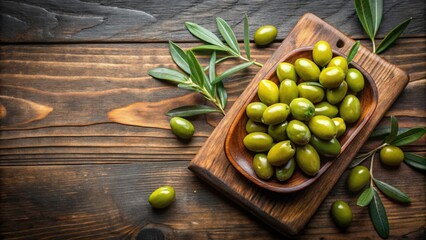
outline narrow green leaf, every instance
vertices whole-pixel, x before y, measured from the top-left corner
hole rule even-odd
[[[376,50],[377,55],[378,54],[386,50],[389,46],[393,44],[396,40],[402,33],[408,25],[412,19],[413,18],[409,18],[401,23],[389,32],[385,37],[379,44]]]
[[[190,50],[194,51],[228,51],[228,49],[220,46],[213,45],[207,44],[202,44],[204,45],[200,45],[195,47]]]
[[[228,45],[233,51],[239,55],[240,55],[240,51],[237,39],[232,29],[227,22],[223,19],[219,17],[217,17],[216,20],[218,29],[224,39]]]
[[[357,53],[360,45],[360,41],[356,41],[351,48],[348,55],[347,60],[347,62],[349,65]]]
[[[182,89],[190,91],[198,92],[201,91],[193,86],[189,85],[185,83],[181,83],[177,85],[177,87]]]
[[[392,199],[402,203],[410,203],[411,201],[411,199],[404,193],[395,187],[391,185],[377,179],[373,178],[373,180],[376,186],[387,196]]]
[[[180,83],[184,82],[188,80],[188,77],[181,73],[181,72],[171,69],[159,67],[160,68],[155,68],[148,71],[148,74],[153,77],[162,80],[164,80],[176,83]]]
[[[187,51],[187,56],[191,74],[190,76],[193,82],[201,87],[203,87],[205,83],[206,82],[204,78],[205,74],[199,62],[192,51]]]
[[[404,154],[404,162],[409,165],[415,168],[422,170],[426,170],[426,158],[422,156],[412,153],[407,152],[405,153]]]
[[[190,74],[191,73],[188,65],[187,56],[186,54],[178,45],[171,41],[169,41],[169,50],[173,60],[180,68],[188,74]]]
[[[363,207],[369,205],[371,201],[373,198],[374,192],[372,187],[368,187],[370,188],[365,189],[358,198],[357,201],[357,205]]]
[[[228,97],[227,92],[224,86],[223,82],[219,82],[217,85],[217,89],[220,102],[221,105],[223,109],[225,109],[227,105],[227,103]]]
[[[213,81],[213,84],[220,82],[227,77],[232,75],[233,74],[250,66],[254,63],[252,62],[246,62],[241,64],[240,64],[233,67],[225,71]]]
[[[426,128],[422,127],[415,127],[417,128],[412,128],[405,132],[396,136],[395,138],[390,144],[397,146],[401,146],[409,144],[418,140],[426,133]]]
[[[369,3],[371,11],[373,27],[373,32],[374,36],[375,36],[380,26],[383,14],[383,0],[369,0]]]
[[[391,127],[389,135],[385,138],[384,142],[387,143],[391,143],[396,137],[398,133],[399,128],[397,118],[393,116],[391,116]]]
[[[210,82],[213,82],[215,80],[216,76],[216,70],[215,66],[216,62],[216,53],[217,52],[213,51],[210,59],[209,66],[209,76]]]
[[[373,198],[369,205],[369,209],[370,217],[377,233],[378,233],[380,237],[385,238],[389,237],[389,224],[385,208],[384,207],[379,195],[377,191],[375,189],[374,191]]]
[[[225,47],[224,43],[220,40],[217,36],[207,29],[195,23],[190,22],[186,22],[185,25],[190,33],[192,34],[199,39],[211,44],[218,46]]]
[[[371,153],[372,152],[368,152],[366,153],[360,154],[358,155],[354,158],[349,166],[349,168],[355,168],[353,167],[357,166],[370,157],[374,154],[375,154],[375,152]]]
[[[376,128],[371,134],[369,137],[370,139],[374,139],[383,138],[390,134],[391,130],[391,128],[389,127],[379,127],[381,128]],[[399,128],[398,133],[399,134],[400,134],[410,129],[408,128]]]
[[[220,112],[220,111],[216,109],[206,105],[187,105],[189,106],[184,106],[176,108],[171,110],[166,113],[167,116],[176,117],[174,116],[181,117],[187,117],[199,115],[209,113],[216,112]]]
[[[247,13],[245,13],[244,24],[244,46],[247,58],[248,59],[250,60],[251,59],[250,52],[250,39],[249,26]]]
[[[355,3],[355,7],[358,18],[361,23],[362,26],[369,37],[370,39],[374,39],[374,36],[375,38],[373,27],[374,29],[373,23],[369,1],[370,0],[355,0],[354,3]]]
[[[217,93],[216,88],[217,90],[217,86],[212,84],[216,77],[216,67],[215,69],[216,61],[216,51],[213,51],[210,58],[209,67],[209,82],[211,86],[211,90],[210,94],[215,98]]]

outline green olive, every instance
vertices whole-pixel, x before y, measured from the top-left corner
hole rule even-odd
[[[279,102],[279,89],[277,85],[273,82],[269,80],[264,79],[259,82],[258,91],[258,96],[261,102],[262,102],[268,106]]]
[[[337,226],[341,228],[348,228],[352,221],[352,211],[349,205],[345,202],[341,200],[336,200],[332,205],[331,210],[331,214],[332,218]]]
[[[324,90],[322,87],[315,85],[311,84],[314,82],[305,82],[301,83],[297,86],[298,92],[299,97],[308,99],[309,100],[313,103],[317,103],[322,101],[325,95]]]
[[[332,49],[328,42],[324,41],[320,40],[322,41],[318,41],[314,46],[313,51],[313,59],[316,64],[322,67],[326,66],[329,63],[333,56]]]
[[[195,129],[192,123],[189,121],[183,118],[179,117],[172,117],[170,121],[170,126],[173,133],[174,134],[178,137],[182,139],[189,139],[193,136]]]
[[[288,123],[287,121],[279,124],[273,125],[269,125],[268,129],[267,130],[268,134],[272,137],[274,141],[278,142],[283,141],[288,139],[286,134],[286,130]]]
[[[265,124],[261,123],[252,121],[254,120],[249,119],[246,124],[246,129],[247,133],[258,132],[265,132],[265,134],[268,130],[268,128]]]
[[[346,131],[346,125],[343,119],[339,117],[336,117],[331,119],[333,120],[335,124],[337,129],[337,133],[336,138],[338,138],[343,135]]]
[[[315,115],[323,115],[331,118],[336,117],[339,111],[339,109],[335,106],[325,101],[323,102],[321,102],[315,105]]]
[[[276,167],[275,170],[275,177],[280,181],[285,181],[289,179],[293,174],[295,170],[296,166],[295,160],[292,157],[284,166]]]
[[[276,37],[278,32],[276,27],[272,25],[264,25],[257,29],[254,35],[254,40],[255,44],[261,46],[266,45],[274,41]]]
[[[345,122],[350,124],[354,123],[360,118],[361,114],[361,105],[359,100],[356,96],[349,94],[343,100],[340,105],[339,112],[340,110],[340,116]]]
[[[364,77],[360,71],[354,68],[349,68],[346,75],[346,81],[348,84],[349,89],[354,92],[358,92],[362,90],[363,90],[365,83]]]
[[[337,88],[331,89],[327,89],[326,94],[326,98],[329,103],[333,104],[337,104],[341,102],[346,95],[348,89],[348,85],[346,81],[343,81]]]
[[[281,123],[285,121],[290,113],[290,109],[288,105],[284,103],[276,103],[267,107],[263,113],[262,120],[263,123],[269,125],[273,125]]]
[[[341,151],[341,145],[339,141],[335,138],[333,138],[330,140],[324,140],[320,139],[315,136],[312,136],[310,142],[309,142],[317,151],[321,156],[328,157],[335,157],[339,155]]]
[[[364,188],[370,181],[371,177],[370,174],[369,169],[364,166],[360,165],[355,167],[350,171],[347,181],[348,187],[348,189],[352,192],[357,192]]]
[[[327,67],[331,67],[336,66],[341,68],[345,74],[347,73],[348,69],[348,64],[346,58],[345,58],[341,56],[337,56],[333,58],[332,58],[328,64]]]
[[[380,159],[382,163],[388,166],[399,166],[404,159],[404,154],[402,150],[398,147],[391,145],[383,147],[380,151]]]
[[[298,120],[305,121],[306,121],[310,120],[315,113],[315,107],[312,102],[305,98],[296,98],[291,101],[290,106],[291,113],[294,118]]]
[[[345,74],[341,68],[336,66],[332,67],[328,67],[322,70],[319,76],[319,81],[325,88],[330,89],[336,88],[342,83],[345,78]]]
[[[292,100],[298,97],[298,92],[297,85],[295,81],[289,79],[285,79],[280,83],[279,90],[279,100],[281,103],[290,104]]]
[[[290,159],[292,159],[295,153],[295,149],[291,142],[289,140],[285,140],[274,145],[269,151],[267,155],[268,162],[272,165],[275,166],[282,166],[286,164]]]
[[[267,105],[261,102],[253,102],[249,104],[248,104],[246,108],[246,114],[248,117],[250,119],[255,122],[261,122],[262,120],[263,113],[267,107]]]
[[[311,137],[311,133],[307,125],[302,122],[298,120],[291,120],[288,125],[286,130],[287,136],[290,140],[296,144],[301,145],[306,145],[309,141]]]
[[[286,62],[282,62],[278,64],[276,71],[277,76],[280,82],[286,79],[289,79],[295,82],[297,82],[297,76],[294,65],[290,63]]]
[[[298,146],[296,149],[296,153],[295,155],[297,164],[302,171],[306,174],[310,176],[315,176],[318,172],[320,168],[320,158],[317,152],[313,146],[309,144],[304,145],[306,146]]]
[[[320,70],[316,64],[312,61],[306,58],[300,58],[295,61],[295,69],[298,76],[300,77],[305,81],[318,81],[320,73]]]
[[[247,134],[243,140],[244,146],[249,150],[255,152],[265,152],[269,150],[272,146],[273,144],[273,138],[266,133],[260,132],[254,132]]]
[[[168,206],[175,201],[175,191],[173,187],[169,186],[162,186],[151,193],[148,199],[148,201],[152,207],[157,208],[164,208]]]
[[[313,117],[312,117],[308,124],[310,131],[317,137],[323,140],[330,140],[334,138],[337,134],[337,130],[336,126],[331,118],[328,117],[323,115],[317,115]]]
[[[267,180],[271,178],[274,174],[274,169],[272,165],[268,162],[266,154],[262,153],[259,153],[255,155],[252,162],[253,166],[253,168],[256,174],[260,179]]]

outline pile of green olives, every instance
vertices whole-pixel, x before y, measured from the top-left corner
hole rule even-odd
[[[280,62],[275,70],[279,83],[266,79],[260,81],[257,92],[258,100],[247,105],[246,112],[248,119],[246,126],[247,134],[243,140],[245,147],[255,153],[253,160],[253,168],[256,174],[260,179],[267,180],[274,176],[280,181],[288,180],[293,174],[297,166],[302,172],[309,176],[314,176],[318,173],[321,163],[321,158],[332,158],[340,155],[341,147],[339,139],[346,131],[347,126],[356,123],[361,115],[361,104],[357,94],[364,89],[364,77],[361,72],[354,68],[350,68],[345,58],[340,56],[333,57],[331,46],[325,41],[318,41],[312,51],[312,60],[307,58],[299,58],[292,63],[288,62]]]

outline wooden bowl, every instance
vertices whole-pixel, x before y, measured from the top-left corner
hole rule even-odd
[[[378,100],[377,95],[377,90],[374,81],[368,73],[357,64],[352,63],[348,66],[358,69],[364,75],[365,81],[365,86],[362,92],[358,93],[357,97],[360,99],[362,112],[359,120],[354,124],[348,125],[346,133],[339,138],[342,147],[341,152],[336,158],[329,158],[321,157],[321,166],[319,172],[314,177],[310,177],[304,174],[298,167],[291,178],[284,182],[280,182],[273,177],[269,180],[263,180],[257,177],[252,166],[252,160],[255,153],[246,149],[243,143],[243,139],[247,134],[245,128],[248,118],[245,112],[247,104],[255,101],[259,101],[257,94],[257,87],[249,96],[243,107],[239,111],[235,120],[232,124],[226,137],[225,144],[225,152],[229,161],[241,174],[255,184],[261,187],[275,192],[288,193],[297,191],[305,188],[320,178],[323,174],[341,154],[345,154],[345,150],[359,132],[371,117],[377,105]],[[268,71],[264,78],[276,82],[279,86],[279,81],[276,75],[276,67],[281,62],[289,62],[294,64],[296,59],[304,57],[312,60],[312,51],[313,47],[303,47],[292,51],[275,63],[273,68],[262,71]],[[333,50],[333,55],[347,57],[342,54]]]

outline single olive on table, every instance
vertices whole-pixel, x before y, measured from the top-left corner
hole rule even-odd
[[[349,68],[346,59],[340,56],[333,57],[331,46],[325,41],[320,41],[313,47],[312,58],[301,57],[290,62],[280,62],[275,69],[276,79],[264,79],[259,82],[257,93],[257,98],[246,106],[246,114],[248,118],[246,129],[247,134],[244,138],[243,143],[248,150],[254,153],[252,161],[254,171],[261,180],[268,180],[274,177],[279,181],[288,181],[295,171],[299,170],[308,177],[314,177],[319,171],[323,161],[337,157],[341,151],[341,144],[339,139],[344,136],[346,131],[360,119],[362,110],[358,95],[364,87],[364,77],[361,72],[353,68]]]
[[[273,42],[276,38],[278,32],[276,27],[272,25],[264,25],[257,29],[254,35],[254,41],[256,45],[261,46],[267,45]]]
[[[163,208],[167,207],[175,201],[175,191],[173,187],[169,186],[162,186],[152,192],[148,199],[148,201],[152,207],[157,208]]]
[[[352,220],[352,211],[350,207],[346,202],[341,200],[336,200],[332,205],[331,210],[331,214],[332,218],[337,226],[341,228],[346,228],[351,224]]]
[[[192,137],[194,133],[195,129],[192,123],[189,121],[183,118],[179,117],[172,117],[170,121],[170,126],[173,133],[174,134],[179,138],[187,140],[192,138]]]

